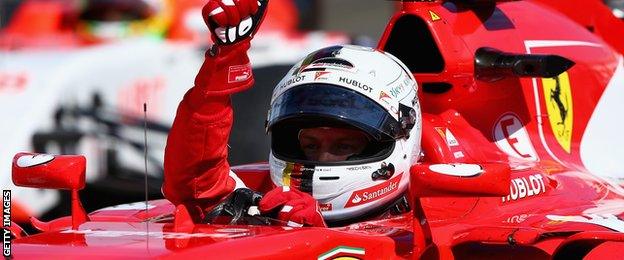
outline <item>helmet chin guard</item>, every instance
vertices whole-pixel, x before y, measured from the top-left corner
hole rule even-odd
[[[363,216],[393,202],[406,191],[409,181],[409,168],[417,161],[420,154],[421,122],[420,108],[417,97],[417,83],[404,64],[390,54],[378,50],[357,46],[343,45],[325,48],[312,53],[294,66],[274,89],[267,121],[267,130],[271,135],[270,169],[272,181],[279,186],[291,186],[311,194],[318,200],[324,217],[329,221],[343,221]],[[329,163],[311,160],[303,155],[297,135],[300,130],[314,127],[338,127],[357,129],[367,134],[371,139],[364,151],[343,161]]]

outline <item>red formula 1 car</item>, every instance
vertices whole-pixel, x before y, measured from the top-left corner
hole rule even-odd
[[[39,234],[27,235],[15,224],[9,226],[14,238],[4,252],[22,258],[180,258],[249,258],[278,259],[283,258],[356,259],[433,258],[519,258],[523,259],[620,258],[624,243],[624,173],[619,163],[624,154],[624,137],[621,133],[624,92],[624,65],[622,55],[595,34],[545,5],[534,1],[405,1],[390,23],[378,46],[401,59],[415,75],[420,85],[419,96],[423,113],[422,160],[411,168],[410,196],[413,208],[410,213],[390,218],[330,228],[288,227],[267,218],[266,225],[216,224],[194,224],[184,207],[176,208],[166,200],[140,202],[102,209],[86,215],[80,203],[77,191],[84,187],[85,157],[17,154],[13,161],[13,182],[19,186],[72,190],[72,216],[47,222],[31,219]],[[265,193],[271,186],[267,164],[253,164],[232,168],[250,188]],[[380,196],[394,191],[391,179],[380,183],[377,190],[364,191]]]

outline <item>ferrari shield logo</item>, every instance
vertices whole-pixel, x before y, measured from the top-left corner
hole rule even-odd
[[[565,72],[554,78],[548,78],[542,79],[544,95],[549,121],[555,137],[557,141],[566,152],[570,154],[573,123],[573,107],[570,83],[568,73]]]

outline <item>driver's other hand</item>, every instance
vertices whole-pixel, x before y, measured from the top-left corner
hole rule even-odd
[[[252,37],[258,29],[263,17],[266,12],[266,7],[269,0],[211,0],[203,7],[203,17],[210,30],[213,41],[217,44],[232,44]]]
[[[310,195],[293,188],[293,189],[287,186],[278,187],[265,194],[259,204],[259,209],[262,214],[269,214],[279,209],[277,216],[280,220],[287,222],[287,225],[295,227],[307,226],[322,227],[327,227],[320,212],[318,202]]]

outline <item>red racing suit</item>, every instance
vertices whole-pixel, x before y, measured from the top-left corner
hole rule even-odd
[[[205,61],[196,77],[194,86],[187,92],[179,105],[175,119],[166,144],[164,164],[165,176],[162,191],[166,198],[176,205],[185,204],[189,210],[205,212],[221,201],[237,187],[244,187],[243,183],[231,171],[227,160],[228,154],[227,145],[231,128],[233,123],[233,113],[230,95],[250,88],[254,82],[250,62],[246,53],[250,46],[249,39],[233,45],[214,47],[206,53]]]
[[[218,203],[225,200],[235,189],[245,187],[244,183],[231,171],[227,159],[227,145],[233,121],[233,113],[230,96],[235,93],[248,89],[254,82],[247,51],[250,47],[250,41],[262,22],[269,0],[210,0],[202,10],[203,17],[210,30],[214,45],[206,54],[205,60],[195,80],[195,84],[185,95],[178,108],[177,114],[167,141],[164,164],[165,172],[163,191],[166,198],[176,205],[184,204],[196,221],[205,221],[207,212],[211,211]],[[326,226],[316,201],[311,195],[284,187],[279,187],[264,195],[258,204],[259,213],[266,214],[279,210],[277,217],[291,226]]]

